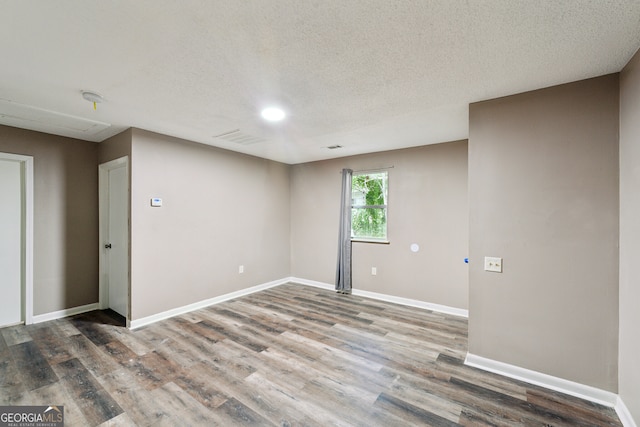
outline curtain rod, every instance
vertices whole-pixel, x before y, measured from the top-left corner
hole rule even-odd
[[[353,173],[372,172],[395,168],[394,167],[393,165],[389,166],[370,169],[354,170]],[[339,173],[342,173],[342,171],[339,171]]]

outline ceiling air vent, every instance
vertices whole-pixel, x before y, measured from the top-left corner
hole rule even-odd
[[[256,143],[267,142],[267,140],[263,138],[250,135],[242,132],[238,129],[231,131],[227,132],[214,136],[214,138],[222,139],[231,142],[242,145],[251,145]]]
[[[343,146],[339,145],[331,145],[333,146],[328,146],[327,148],[332,150],[335,149],[343,148]]]

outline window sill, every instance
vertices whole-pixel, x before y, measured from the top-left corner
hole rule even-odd
[[[389,244],[391,243],[387,240],[365,239],[367,238],[351,238],[351,242],[360,243],[364,243],[383,244]]]

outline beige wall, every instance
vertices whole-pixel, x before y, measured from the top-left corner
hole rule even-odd
[[[131,153],[132,135],[133,130],[130,128],[102,142],[99,144],[98,159],[98,163],[101,164],[126,156],[130,157]]]
[[[131,319],[135,320],[171,309],[286,277],[290,275],[289,199],[289,166],[274,162],[135,129],[132,133],[132,192],[131,206],[132,224]],[[152,208],[149,201],[153,197],[163,198],[163,208]],[[238,274],[239,265],[244,265],[245,274]]]
[[[618,276],[618,74],[602,77],[470,105],[469,173],[470,233],[470,290],[469,349],[470,353],[611,391],[617,392]],[[503,274],[483,271],[483,256],[503,257]]]
[[[389,171],[388,244],[353,243],[353,288],[467,309],[467,266],[463,261],[467,255],[468,223],[467,184],[467,141],[455,142],[296,165],[292,167],[291,184],[291,232],[292,276],[333,284],[335,280],[337,249],[341,169],[365,170],[393,166]],[[417,254],[409,251],[412,243],[419,244],[420,250]],[[371,267],[377,267],[377,276],[371,276]]]
[[[640,425],[640,332],[640,275],[637,270],[640,260],[640,106],[640,50],[621,73],[620,80],[620,255],[620,306],[619,389],[620,395],[635,419],[636,424]]]
[[[98,207],[97,184],[97,144],[4,126],[0,126],[0,151],[34,157],[34,315],[42,314],[98,302]]]

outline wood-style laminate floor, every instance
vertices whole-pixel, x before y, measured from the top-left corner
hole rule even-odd
[[[412,425],[537,426],[621,426],[613,409],[465,366],[463,362],[467,347],[467,319],[289,283],[131,331],[118,324],[122,321],[112,312],[94,312],[35,325],[0,329],[0,405],[65,405],[66,426],[215,426],[255,425],[260,426],[408,426]]]

